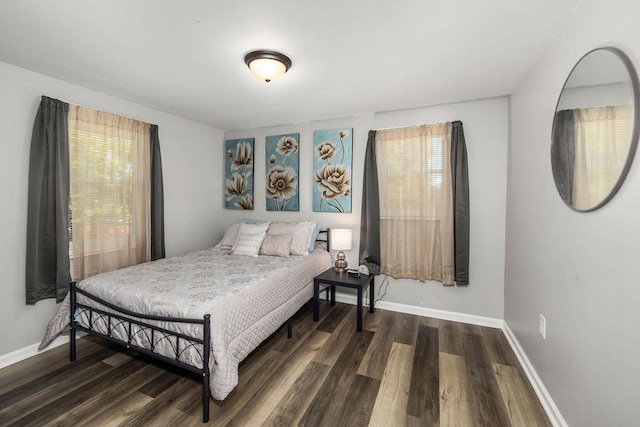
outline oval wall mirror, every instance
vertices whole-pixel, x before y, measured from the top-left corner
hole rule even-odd
[[[565,83],[558,100],[553,121],[551,155],[553,174],[557,189],[564,201],[573,209],[584,212],[592,211],[605,205],[616,193],[622,184],[632,163],[638,141],[638,123],[636,116],[640,96],[637,72],[630,60],[619,48],[603,47],[591,51],[584,55],[573,68]]]

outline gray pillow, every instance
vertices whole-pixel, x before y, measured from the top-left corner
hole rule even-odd
[[[270,234],[266,234],[261,246],[260,251],[260,255],[276,256],[283,257],[289,257],[291,248],[292,236],[291,234],[282,234],[276,235]]]

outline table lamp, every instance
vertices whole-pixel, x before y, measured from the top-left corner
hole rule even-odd
[[[335,250],[339,251],[334,265],[335,269],[338,273],[344,272],[348,264],[346,260],[346,256],[342,250],[351,250],[352,246],[352,231],[349,229],[331,229],[330,242],[331,250]]]

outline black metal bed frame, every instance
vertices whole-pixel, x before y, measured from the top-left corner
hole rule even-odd
[[[70,361],[76,361],[76,331],[82,331],[92,335],[101,337],[126,348],[197,374],[202,377],[202,393],[203,423],[207,423],[209,419],[210,387],[209,381],[210,377],[209,365],[210,347],[210,314],[205,314],[202,319],[179,318],[140,314],[121,308],[77,287],[75,282],[70,282]],[[173,331],[148,323],[148,321],[178,323],[196,325],[202,325],[203,329],[202,338]],[[182,361],[180,356],[189,348],[194,348],[202,360],[201,368]],[[172,358],[155,352],[156,346],[166,340],[173,351]],[[77,302],[77,294],[79,294],[113,311],[107,311]],[[326,235],[326,239],[316,239],[316,244],[325,243],[328,252],[330,245],[330,230],[326,229],[319,232]],[[144,336],[149,344],[148,348],[140,346],[133,341],[136,336]],[[126,334],[126,342],[116,337],[112,334],[116,329],[123,330]],[[288,338],[292,338],[292,318],[288,318],[287,323]],[[88,321],[86,325],[76,320],[80,314],[86,314]],[[106,328],[106,333],[97,330],[96,326],[100,321]]]

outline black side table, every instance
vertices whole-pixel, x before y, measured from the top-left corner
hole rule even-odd
[[[374,280],[375,275],[370,275],[350,276],[345,272],[339,273],[332,267],[314,278],[313,320],[314,322],[318,322],[319,318],[319,303],[320,283],[331,286],[331,304],[335,306],[335,287],[340,286],[357,289],[357,331],[361,333],[362,329],[363,305],[362,296],[364,287],[369,285],[369,295],[370,299],[369,312],[374,313],[374,305],[375,301],[374,294]]]

